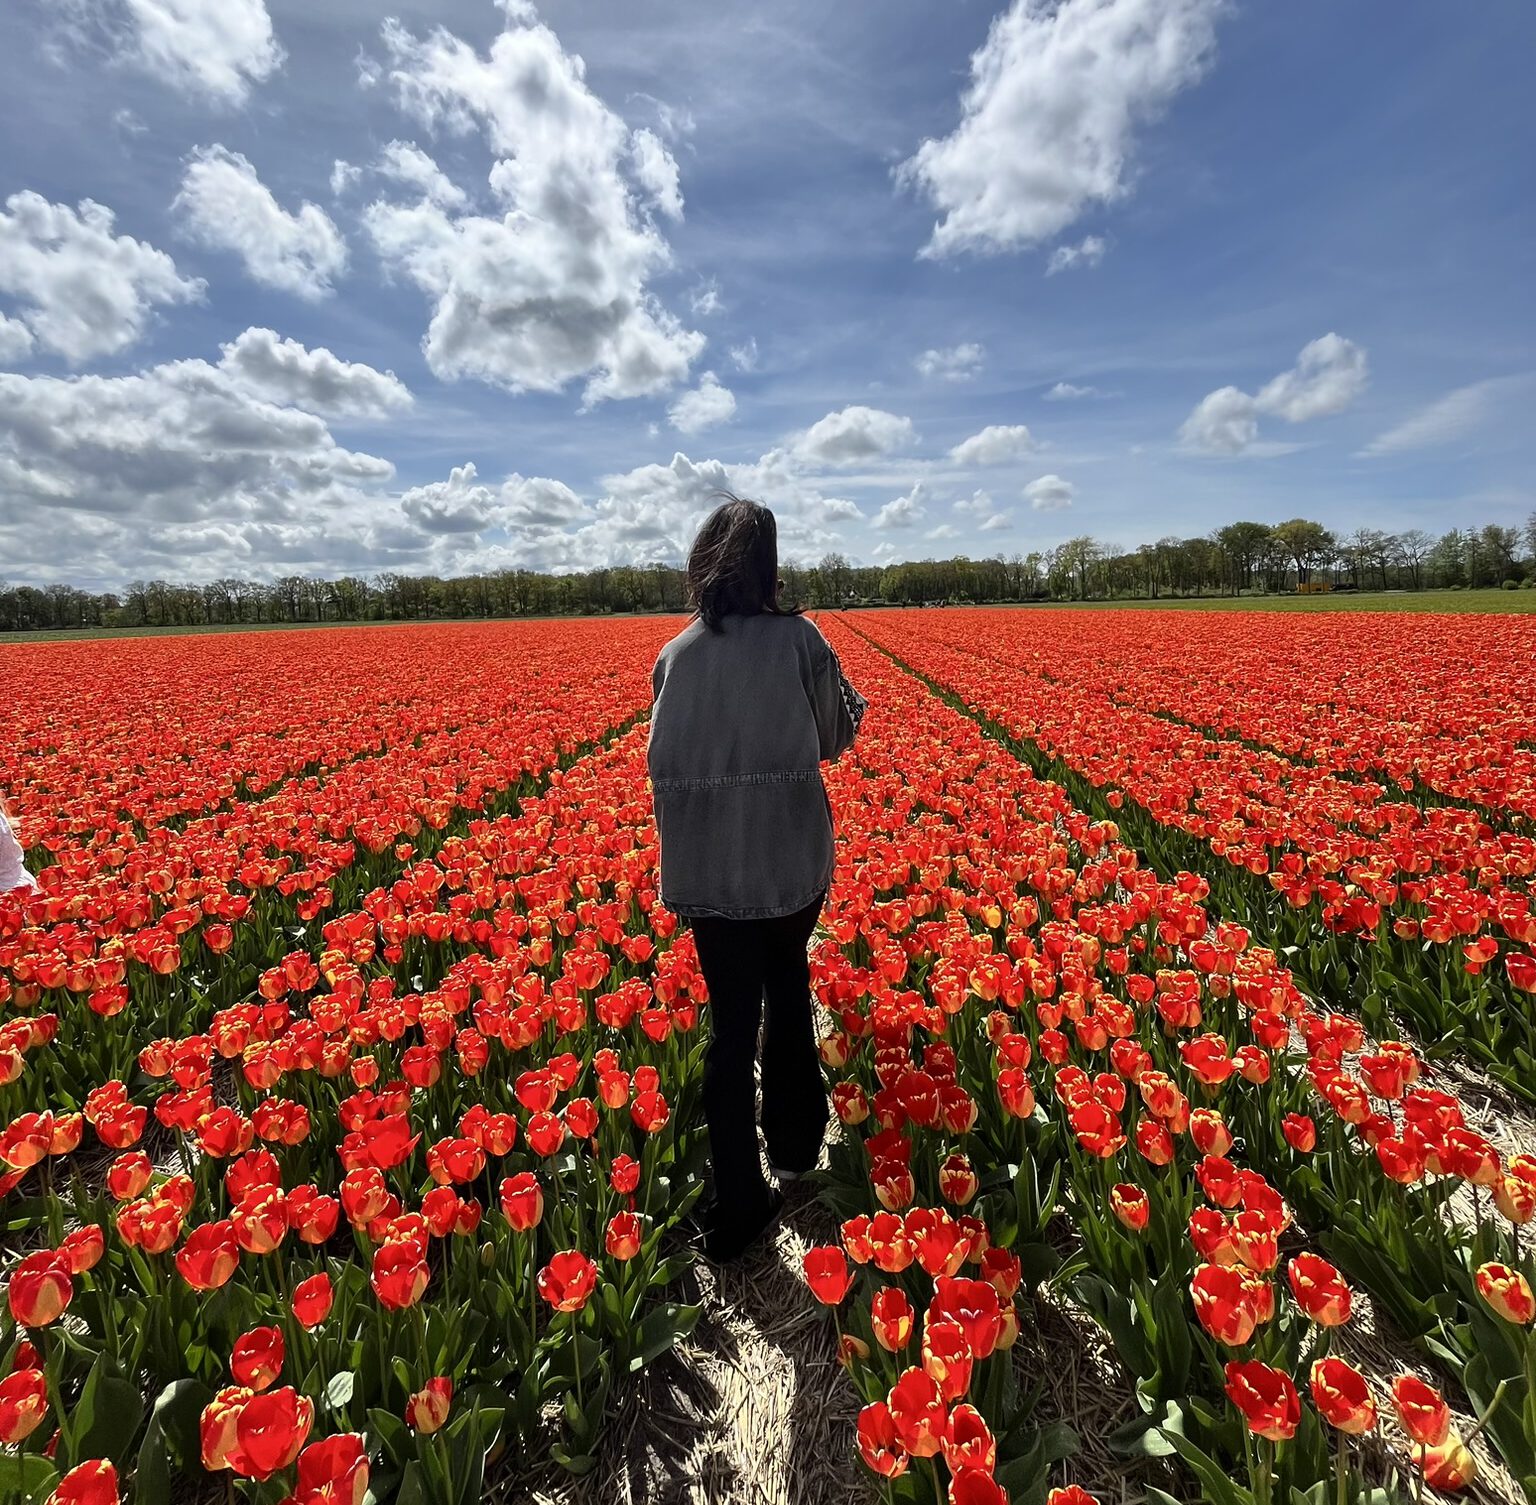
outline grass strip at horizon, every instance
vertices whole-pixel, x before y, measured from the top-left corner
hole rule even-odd
[[[838,1312],[845,1361],[866,1405],[858,1437],[864,1458],[902,1500],[995,1498],[972,1473],[983,1461],[1014,1499],[1038,1498],[1042,1469],[1067,1439],[1033,1431],[1027,1398],[993,1345],[1006,1344],[1019,1297],[1047,1280],[1098,1320],[1132,1378],[1147,1415],[1120,1440],[1126,1448],[1178,1454],[1212,1498],[1247,1501],[1344,1480],[1347,1498],[1367,1498],[1347,1441],[1298,1398],[1320,1361],[1324,1389],[1351,1368],[1326,1356],[1332,1325],[1348,1314],[1348,1287],[1316,1251],[1320,1228],[1293,1221],[1280,1191],[1335,1176],[1337,1194],[1395,1210],[1381,1220],[1378,1258],[1393,1261],[1414,1220],[1435,1218],[1443,1193],[1390,1182],[1365,1138],[1326,1104],[1358,1090],[1349,1021],[1314,1011],[1268,951],[1203,907],[1204,885],[1191,874],[1167,884],[1141,865],[1108,823],[1093,821],[874,649],[835,623],[828,634],[872,705],[851,764],[828,774],[845,852],[817,959],[818,988],[835,1024],[825,1049],[852,1144],[834,1150],[831,1201],[845,1217],[841,1242],[807,1259],[810,1288]],[[1478,1247],[1453,1224],[1439,1237],[1462,1258],[1466,1278],[1441,1295],[1464,1324],[1489,1326],[1513,1375],[1495,1407],[1501,1442],[1518,1458],[1533,1434],[1516,1390],[1529,1340],[1472,1292],[1475,1270],[1501,1252],[1518,1259],[1518,1228],[1481,1226]],[[1437,1109],[1436,1149],[1458,1121],[1455,1102],[1420,1086],[1388,1084],[1376,1059],[1365,1079],[1398,1095],[1381,1106],[1407,1123]],[[1444,1472],[1435,1461],[1372,1441],[1375,1478]],[[1270,1450],[1257,1432],[1267,1413],[1249,1408],[1257,1386],[1281,1408],[1285,1444]],[[1530,1214],[1536,1163],[1515,1167],[1514,1189]],[[1046,1231],[1059,1215],[1074,1232],[1067,1254]],[[1288,1137],[1304,1119],[1315,1141],[1302,1150]],[[1412,1055],[1387,1053],[1386,1063],[1411,1076]],[[1315,1299],[1321,1279],[1343,1307]]]
[[[1357,1010],[1374,1034],[1393,1035],[1400,1015],[1437,1051],[1464,1051],[1514,1093],[1536,1102],[1536,918],[1528,887],[1536,868],[1536,834],[1492,827],[1476,812],[1442,804],[1383,799],[1383,786],[1349,781],[1245,743],[1211,737],[1108,695],[1085,660],[1055,678],[1001,661],[992,642],[969,641],[955,614],[891,613],[879,624],[861,623],[871,639],[980,717],[1039,771],[1062,780],[1081,806],[1117,818],[1129,838],[1163,871],[1195,868],[1212,884],[1217,908],[1277,947],[1315,995]]]

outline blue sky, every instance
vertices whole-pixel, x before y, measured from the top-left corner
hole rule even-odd
[[[1523,522],[1536,505],[1530,413],[1536,390],[1536,124],[1524,68],[1536,42],[1536,8],[1510,0],[1475,7],[1241,0],[850,0],[844,4],[442,0],[381,11],[353,0],[21,0],[0,19],[0,578],[112,585],[134,578],[578,566],[679,557],[718,486],[750,491],[778,509],[785,554],[879,559],[1031,552],[1084,533],[1121,546],[1248,517],[1316,516],[1342,530]]]

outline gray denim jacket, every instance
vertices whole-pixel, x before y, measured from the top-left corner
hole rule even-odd
[[[829,886],[834,864],[832,816],[818,764],[839,757],[853,742],[866,704],[845,678],[834,653],[813,623],[803,616],[727,616],[716,634],[696,620],[662,649],[653,671],[653,708],[647,753],[661,847],[661,897],[668,908],[681,915],[748,919],[787,915],[805,907]]]

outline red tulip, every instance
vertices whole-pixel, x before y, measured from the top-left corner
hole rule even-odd
[[[1277,1442],[1289,1440],[1295,1433],[1300,1421],[1300,1399],[1294,1383],[1288,1375],[1261,1362],[1251,1361],[1246,1363],[1230,1362],[1225,1366],[1227,1396],[1242,1414],[1250,1429],[1255,1435]]]
[[[542,1218],[544,1205],[542,1188],[533,1172],[525,1171],[503,1180],[500,1195],[502,1211],[514,1231],[525,1232],[538,1225]]]
[[[1002,1303],[995,1288],[985,1281],[941,1276],[935,1282],[935,1293],[930,1303],[926,1321],[932,1323],[948,1319],[959,1323],[976,1360],[989,1358],[995,1348],[1002,1330]]]
[[[1326,1422],[1334,1428],[1349,1435],[1361,1435],[1373,1429],[1377,1418],[1376,1406],[1364,1376],[1351,1365],[1338,1358],[1326,1358],[1314,1361],[1310,1374],[1310,1386],[1314,1403]]]
[[[1403,1373],[1395,1378],[1391,1387],[1394,1405],[1403,1428],[1413,1441],[1425,1447],[1435,1447],[1445,1442],[1450,1432],[1450,1415],[1448,1406],[1439,1391],[1410,1373]]]
[[[579,1250],[569,1250],[555,1254],[537,1274],[537,1288],[542,1298],[558,1311],[573,1312],[583,1309],[596,1287],[598,1271],[595,1263]]]
[[[605,1233],[605,1248],[611,1257],[621,1262],[630,1260],[639,1253],[644,1241],[645,1233],[644,1225],[639,1215],[633,1212],[621,1212],[614,1215],[610,1220]]]
[[[201,1464],[210,1473],[232,1468],[231,1458],[238,1450],[237,1424],[243,1407],[254,1398],[255,1392],[243,1386],[231,1386],[221,1389],[203,1409],[200,1419]]]
[[[963,1396],[969,1387],[974,1358],[964,1330],[957,1322],[946,1320],[930,1320],[925,1325],[921,1350],[922,1369],[939,1385],[941,1397],[946,1404],[952,1404]]]
[[[58,1252],[65,1262],[72,1276],[84,1274],[95,1268],[105,1253],[105,1240],[103,1230],[99,1225],[89,1224],[71,1231],[61,1242]]]
[[[49,1402],[46,1378],[41,1370],[34,1368],[20,1368],[0,1380],[0,1444],[13,1445],[20,1443],[33,1432],[47,1412]]]
[[[1150,1202],[1145,1191],[1136,1185],[1123,1183],[1113,1186],[1110,1193],[1111,1208],[1117,1219],[1127,1228],[1134,1232],[1140,1232],[1146,1229],[1150,1216]]]
[[[900,1285],[882,1285],[869,1302],[869,1324],[873,1328],[875,1341],[888,1353],[900,1353],[912,1339],[912,1325],[917,1319],[905,1292]]]
[[[386,1242],[375,1252],[369,1281],[381,1304],[392,1311],[407,1308],[420,1300],[428,1284],[429,1272],[423,1256],[422,1247],[414,1242]]]
[[[1209,1335],[1229,1347],[1242,1346],[1250,1340],[1258,1324],[1259,1312],[1251,1276],[1237,1267],[1202,1263],[1197,1269],[1191,1283],[1191,1293],[1196,1317]]]
[[[906,1471],[910,1458],[901,1441],[891,1412],[886,1402],[876,1402],[863,1408],[859,1414],[856,1431],[859,1450],[867,1466],[876,1474],[885,1478],[896,1478]]]
[[[120,1499],[116,1470],[110,1461],[98,1459],[85,1462],[73,1468],[62,1477],[44,1505],[119,1505]]]
[[[948,1494],[948,1505],[1009,1505],[1009,1498],[1007,1493],[987,1471],[971,1468],[962,1468],[951,1476]]]
[[[906,1370],[891,1389],[887,1402],[897,1437],[906,1453],[914,1457],[928,1457],[940,1451],[947,1426],[947,1413],[938,1385],[923,1368],[915,1367]]]
[[[1336,1269],[1327,1261],[1313,1254],[1301,1253],[1292,1258],[1287,1267],[1287,1278],[1294,1297],[1301,1310],[1318,1325],[1328,1327],[1341,1325],[1349,1319],[1352,1303],[1352,1293]]]
[[[835,1246],[822,1246],[809,1249],[804,1256],[803,1267],[808,1286],[815,1299],[825,1305],[835,1306],[841,1303],[846,1296],[851,1284],[851,1277],[843,1250]]]
[[[1428,1446],[1415,1456],[1427,1482],[1436,1489],[1453,1492],[1467,1488],[1479,1476],[1475,1459],[1459,1437],[1453,1435],[1441,1444]]]
[[[232,1278],[239,1264],[240,1250],[231,1221],[222,1220],[199,1226],[189,1234],[185,1243],[175,1256],[175,1264],[184,1281],[195,1290],[210,1291],[220,1288]]]
[[[73,1283],[67,1261],[55,1250],[41,1249],[25,1257],[12,1271],[8,1291],[8,1300],[11,1313],[16,1322],[26,1327],[44,1327],[54,1322],[68,1306],[73,1294]]]
[[[152,1175],[153,1168],[148,1156],[142,1152],[130,1152],[119,1156],[107,1169],[106,1183],[113,1198],[121,1202],[131,1200],[141,1194],[148,1185]]]
[[[257,1392],[265,1390],[273,1384],[281,1372],[284,1358],[284,1343],[281,1330],[274,1326],[252,1329],[238,1338],[232,1348],[230,1366],[235,1383]]]
[[[306,1446],[298,1457],[295,1496],[296,1505],[362,1505],[368,1491],[369,1469],[364,1439],[356,1433],[337,1434]]]
[[[1294,1113],[1286,1115],[1282,1122],[1282,1131],[1291,1148],[1302,1154],[1311,1153],[1315,1147],[1317,1137],[1315,1124],[1312,1118]]]
[[[302,1449],[313,1421],[314,1404],[289,1386],[253,1396],[240,1407],[235,1424],[236,1444],[229,1456],[230,1467],[241,1476],[261,1481],[291,1464]]]
[[[995,1468],[997,1449],[996,1440],[986,1422],[974,1406],[962,1402],[951,1409],[948,1420],[948,1428],[942,1443],[944,1460],[953,1473],[968,1468],[990,1473]]]
[[[333,1304],[334,1292],[330,1276],[323,1271],[304,1279],[293,1289],[292,1308],[296,1320],[306,1329],[313,1329],[323,1323],[330,1313]]]

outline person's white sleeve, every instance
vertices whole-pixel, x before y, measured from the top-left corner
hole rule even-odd
[[[0,892],[36,888],[35,881],[25,866],[24,855],[18,841],[4,815],[0,815]]]

